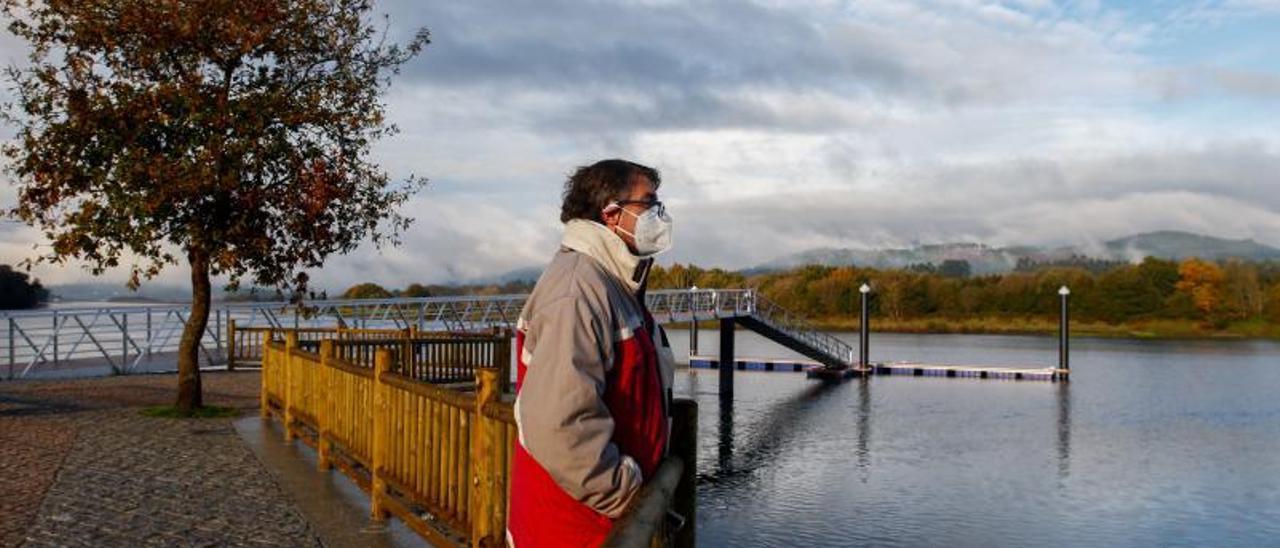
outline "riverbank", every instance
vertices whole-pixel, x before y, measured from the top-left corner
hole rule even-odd
[[[1114,324],[1073,320],[1071,324],[1072,335],[1109,338],[1155,340],[1166,339],[1263,339],[1280,340],[1280,324],[1258,321],[1235,322],[1218,329],[1191,320],[1155,320]],[[926,334],[979,334],[1048,335],[1057,333],[1058,323],[1057,318],[967,318],[963,319],[927,318],[896,320],[873,318],[872,327],[875,332]],[[812,318],[811,323],[819,328],[834,331],[858,331],[859,323],[856,318],[838,317]]]

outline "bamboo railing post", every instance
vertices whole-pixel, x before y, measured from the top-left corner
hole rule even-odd
[[[228,371],[235,371],[236,347],[236,320],[229,317],[227,329],[227,344],[226,348],[227,356],[227,367]]]
[[[500,390],[503,394],[509,392],[511,379],[511,353],[512,343],[511,338],[500,335],[496,343],[494,353],[494,366],[499,370],[499,376]]]
[[[471,547],[498,545],[500,532],[493,520],[495,505],[502,502],[495,492],[495,477],[502,464],[495,462],[494,449],[497,443],[493,438],[499,433],[482,411],[486,405],[498,400],[500,387],[499,370],[495,368],[476,368],[475,418],[471,423],[471,471],[472,479],[470,487]]]
[[[316,370],[321,380],[318,393],[314,395],[320,402],[316,406],[315,417],[317,425],[317,460],[318,468],[322,471],[330,470],[331,464],[330,456],[331,450],[331,443],[329,407],[331,387],[328,381],[331,377],[330,362],[335,356],[335,348],[333,339],[323,339],[320,345],[320,367]]]
[[[372,458],[371,519],[378,524],[383,522],[389,517],[386,507],[387,487],[384,478],[384,464],[387,456],[388,428],[389,413],[386,408],[388,402],[387,387],[384,383],[384,376],[389,372],[392,358],[391,351],[385,348],[379,348],[375,353],[373,443]]]
[[[270,416],[269,397],[268,383],[274,373],[274,364],[270,364],[271,360],[275,358],[274,353],[269,360],[268,353],[271,349],[264,344],[262,355],[262,367],[260,373],[260,417],[267,420]],[[269,341],[273,333],[269,330],[266,335]],[[234,322],[230,325],[234,326]]]
[[[412,369],[412,351],[411,344],[412,332],[411,328],[406,328],[401,331],[399,359],[399,374],[415,378]]]
[[[294,433],[292,429],[293,419],[292,411],[293,371],[297,367],[296,359],[293,354],[298,346],[298,335],[296,331],[288,331],[285,338],[285,353],[283,361],[284,383],[282,398],[284,431],[284,438],[287,443],[294,439]]]
[[[697,453],[698,407],[696,400],[682,399],[673,399],[671,408],[672,424],[669,453],[681,459],[684,465],[681,477],[674,494],[672,509],[686,520],[682,528],[675,532],[673,545],[678,548],[693,548],[696,544],[696,511],[697,505],[696,478],[697,468],[696,457]]]

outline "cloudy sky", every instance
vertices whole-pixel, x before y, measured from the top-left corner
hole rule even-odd
[[[433,183],[405,208],[416,220],[400,247],[336,257],[312,278],[332,289],[367,280],[390,286],[480,278],[546,262],[559,239],[558,200],[565,175],[576,166],[606,157],[625,157],[660,168],[665,180],[661,193],[676,221],[676,248],[662,259],[739,269],[811,247],[877,247],[962,241],[993,244],[1085,244],[1150,230],[1177,229],[1280,245],[1280,38],[1280,0],[1057,2],[1052,0],[818,1],[446,1],[398,0],[377,4],[402,42],[422,25],[430,29],[434,43],[405,69],[387,95],[390,116],[403,132],[377,146],[375,155],[394,176],[424,175]],[[17,261],[36,240],[33,232],[6,223],[0,234],[0,262]],[[42,269],[35,273],[52,284],[89,278],[78,268]],[[187,274],[172,268],[163,281],[181,282]],[[0,196],[9,206],[14,192],[6,187]]]

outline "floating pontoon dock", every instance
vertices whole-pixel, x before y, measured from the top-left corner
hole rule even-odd
[[[934,365],[910,362],[893,362],[888,363],[874,363],[868,371],[852,368],[840,371],[840,378],[847,378],[863,374],[940,377],[1053,381],[1069,379],[1069,371],[1053,368],[1002,367],[963,365]],[[813,377],[820,377],[827,372],[819,362],[796,359],[774,358],[743,358],[735,360],[735,369],[746,371],[787,372],[804,372]],[[689,367],[695,369],[719,369],[719,359],[713,356],[689,356]]]

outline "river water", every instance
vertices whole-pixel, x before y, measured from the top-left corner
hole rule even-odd
[[[700,402],[698,544],[706,546],[1280,546],[1280,344],[1269,342],[1150,342],[1073,338],[1072,381],[1064,383],[884,376],[826,386],[796,373],[736,372],[734,402],[721,404],[716,371],[686,371],[677,375],[676,393]],[[912,360],[932,363],[1049,366],[1056,363],[1056,340],[1051,337],[875,334],[871,346],[873,361]],[[753,333],[737,333],[738,356],[785,357],[793,355]],[[703,354],[716,353],[716,332],[703,331],[700,341]],[[687,331],[670,332],[676,350],[687,349]]]

